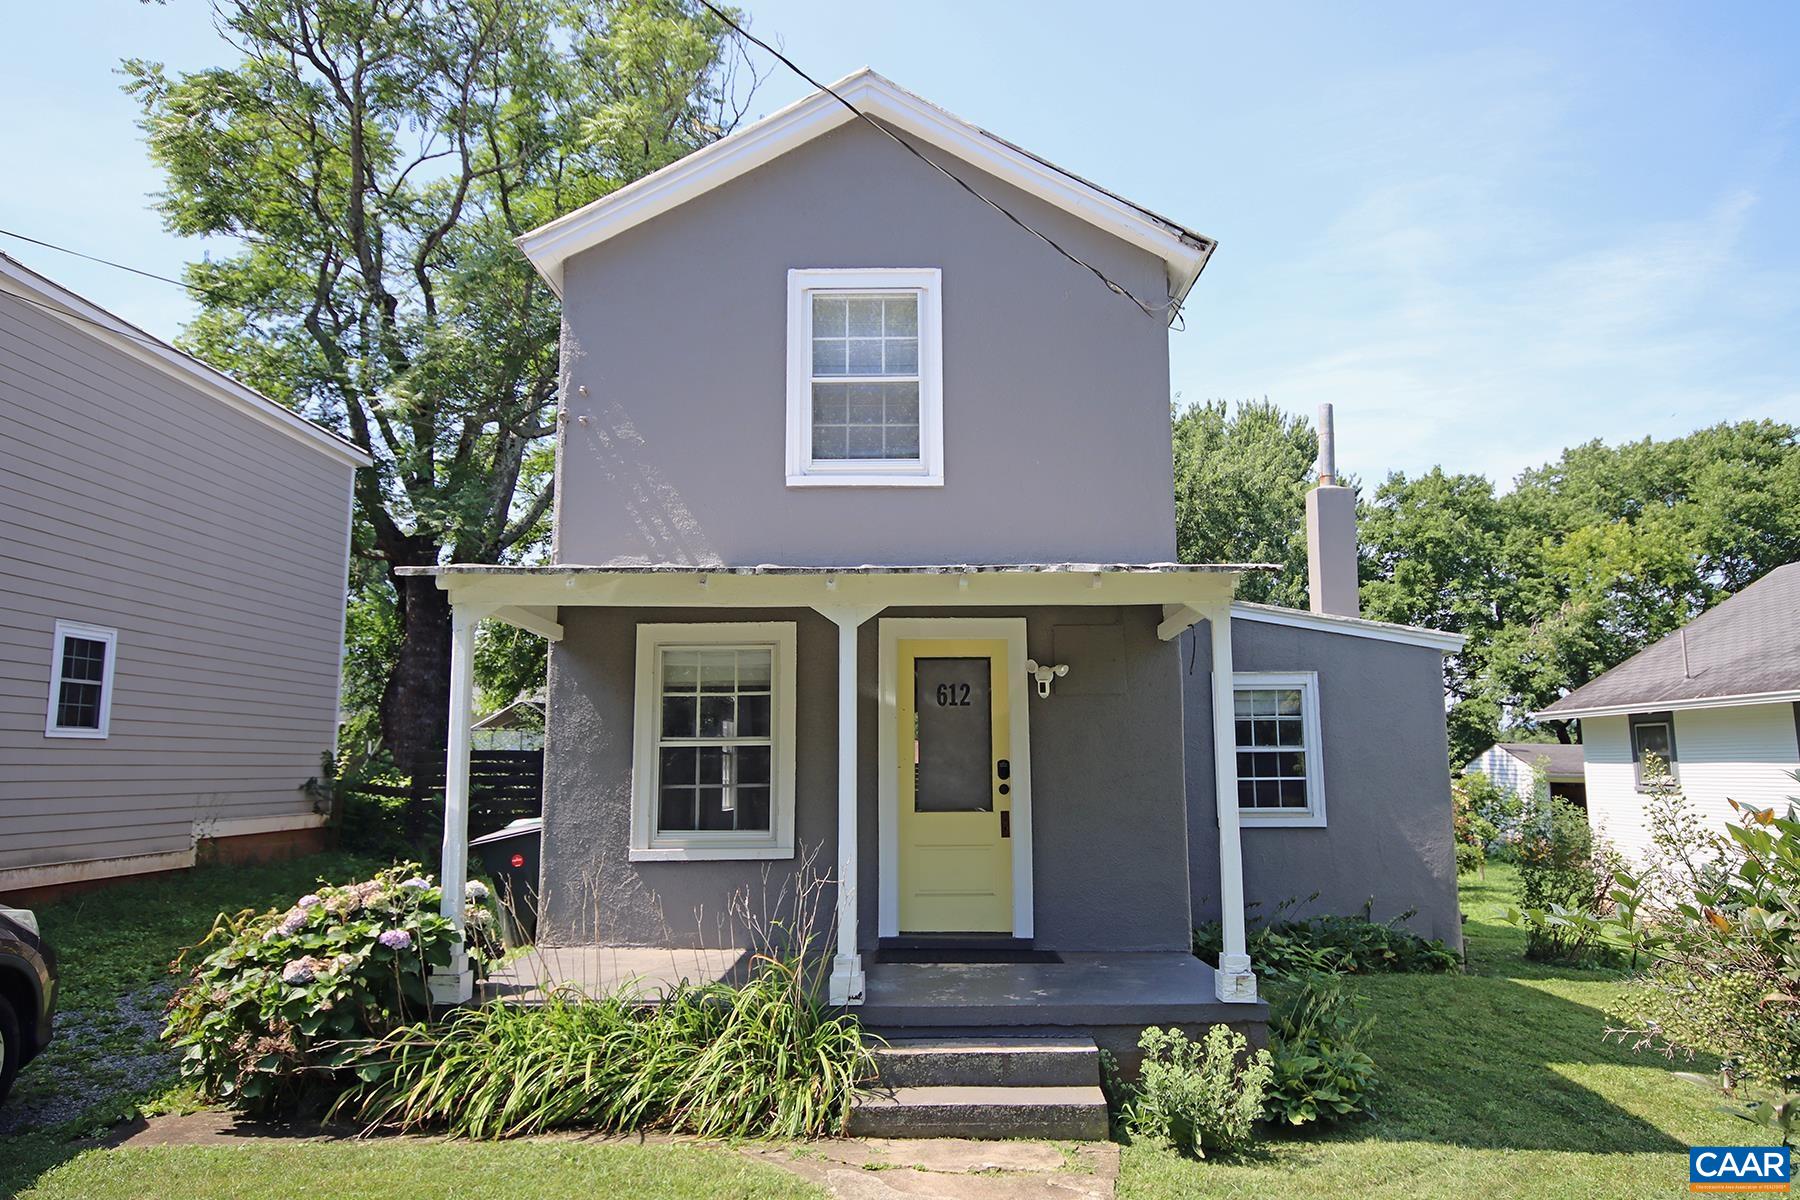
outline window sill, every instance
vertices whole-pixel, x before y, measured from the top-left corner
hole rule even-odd
[[[1239,828],[1325,828],[1328,824],[1324,815],[1306,812],[1270,814],[1263,812],[1239,810]]]
[[[846,473],[820,473],[816,474],[791,474],[786,477],[786,483],[789,488],[812,487],[940,487],[944,485],[943,475],[858,474]]]
[[[673,862],[772,860],[793,859],[794,853],[793,846],[733,846],[727,845],[630,848],[627,861],[636,862]]]
[[[105,740],[109,735],[108,731],[104,730],[65,728],[46,729],[44,736],[48,738],[67,738],[97,740]]]

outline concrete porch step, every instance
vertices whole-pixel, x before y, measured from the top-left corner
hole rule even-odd
[[[1092,1038],[1066,1036],[1030,1038],[932,1037],[896,1038],[874,1051],[880,1087],[892,1089],[938,1087],[1093,1087],[1101,1083],[1098,1049]]]
[[[926,1086],[896,1088],[860,1098],[852,1111],[848,1131],[851,1136],[902,1138],[1030,1138],[1064,1140],[1105,1140],[1110,1133],[1106,1101],[1099,1086]]]

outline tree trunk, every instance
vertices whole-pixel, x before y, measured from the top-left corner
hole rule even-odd
[[[399,769],[412,777],[442,766],[447,745],[451,622],[449,598],[432,576],[394,576],[400,631],[398,652],[381,697],[380,714],[383,743]]]

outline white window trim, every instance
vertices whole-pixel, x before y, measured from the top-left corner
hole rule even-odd
[[[793,858],[795,845],[796,625],[791,622],[725,622],[707,623],[639,624],[637,634],[630,844],[629,861],[695,861]],[[771,717],[771,829],[767,834],[732,831],[702,831],[672,834],[657,834],[657,731],[660,708],[658,665],[663,647],[767,645],[774,648]]]
[[[792,269],[788,272],[786,482],[789,487],[844,486],[915,487],[944,485],[941,270],[937,268],[874,268],[870,269]],[[812,406],[811,293],[818,291],[887,291],[916,290],[919,294],[919,363],[920,455],[918,461],[814,460],[812,456]]]
[[[1304,811],[1238,808],[1240,824],[1245,827],[1323,828],[1327,825],[1323,771],[1323,743],[1321,729],[1317,672],[1234,672],[1232,679],[1234,696],[1237,689],[1298,689],[1301,693],[1303,728],[1308,758],[1307,783],[1308,808]],[[1236,767],[1234,761],[1232,773],[1236,781]]]
[[[111,703],[113,696],[117,651],[117,630],[78,622],[58,620],[55,624],[52,642],[45,736],[55,738],[105,739],[109,736]],[[65,727],[57,725],[58,700],[63,679],[62,672],[65,639],[73,637],[104,642],[107,648],[101,683],[100,726],[96,729]]]

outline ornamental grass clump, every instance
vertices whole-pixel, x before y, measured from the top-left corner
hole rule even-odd
[[[224,1102],[254,1115],[293,1115],[331,1099],[339,1089],[346,1042],[381,1037],[424,1016],[428,1008],[427,969],[449,963],[458,936],[450,922],[440,915],[440,890],[412,864],[401,864],[362,882],[320,887],[285,910],[218,916],[209,935],[177,960],[178,969],[191,952],[206,952],[170,1001],[164,1037],[181,1054],[181,1071],[207,1099]],[[470,902],[472,923],[492,922],[481,903]],[[485,961],[473,942],[472,962],[479,972]]]
[[[493,1004],[457,1011],[442,1025],[405,1028],[362,1050],[357,1066],[359,1089],[344,1096],[335,1112],[380,1128],[441,1131],[473,1138],[505,1138],[570,1127],[619,1132],[657,1129],[717,1137],[810,1137],[842,1132],[858,1083],[874,1076],[872,1056],[853,1017],[831,1012],[816,998],[801,960],[758,955],[744,984],[684,984],[659,997],[632,985],[595,998],[567,989],[530,1008]]]

